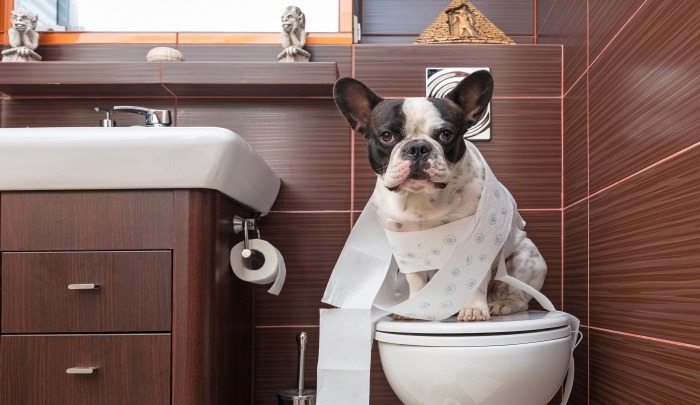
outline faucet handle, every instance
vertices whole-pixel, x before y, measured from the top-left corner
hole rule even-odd
[[[171,126],[172,124],[171,112],[168,110],[159,110],[136,106],[114,106],[111,111],[120,111],[144,115],[146,120],[146,126],[150,127]]]
[[[116,121],[111,119],[112,109],[105,108],[101,107],[96,107],[93,109],[97,112],[102,112],[106,113],[106,118],[101,120],[100,121],[100,127],[116,127],[117,125]]]

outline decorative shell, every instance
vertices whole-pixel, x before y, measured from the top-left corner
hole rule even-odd
[[[171,62],[184,61],[184,55],[178,50],[173,48],[165,47],[155,47],[148,52],[146,58],[147,62]]]

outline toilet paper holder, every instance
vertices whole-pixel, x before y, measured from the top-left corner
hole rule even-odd
[[[241,254],[244,258],[249,258],[252,256],[252,252],[249,248],[249,230],[253,229],[256,231],[257,239],[261,239],[261,235],[260,230],[258,226],[256,218],[252,218],[246,219],[238,216],[234,216],[233,221],[233,229],[235,234],[244,233],[244,248]]]

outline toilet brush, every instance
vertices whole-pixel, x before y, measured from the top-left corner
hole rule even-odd
[[[302,332],[297,335],[298,361],[298,384],[297,389],[283,391],[278,393],[278,405],[315,405],[316,401],[316,390],[304,389],[304,378],[305,352],[308,341],[308,336],[306,332]]]

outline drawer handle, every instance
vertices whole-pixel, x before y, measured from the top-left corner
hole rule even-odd
[[[79,374],[81,375],[92,374],[97,371],[97,367],[74,367],[66,369],[66,373],[69,374]]]
[[[68,287],[69,290],[95,290],[100,288],[101,287],[97,284],[69,284]]]

